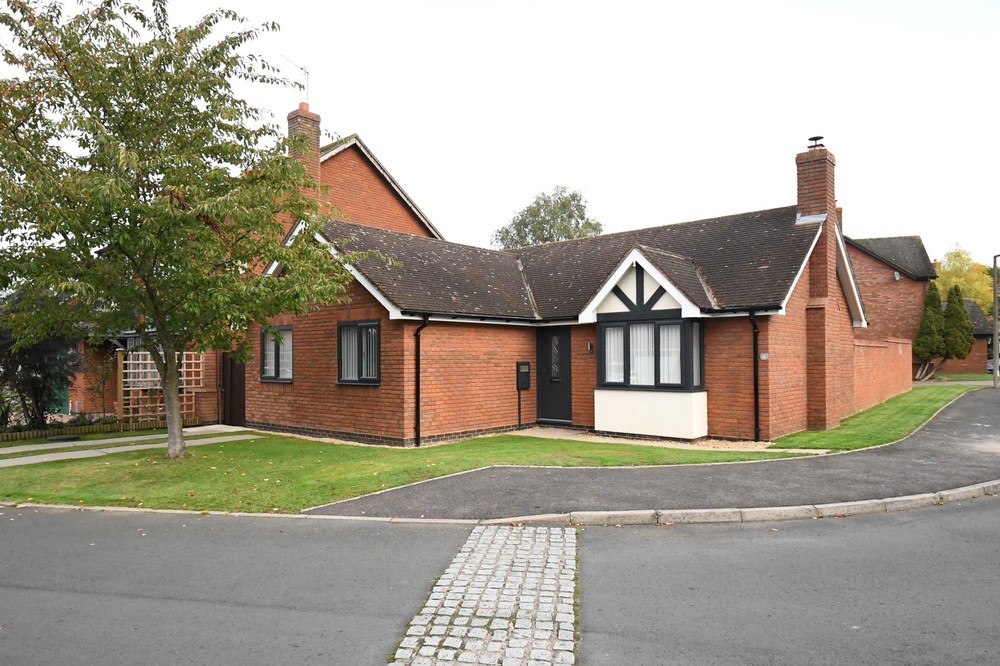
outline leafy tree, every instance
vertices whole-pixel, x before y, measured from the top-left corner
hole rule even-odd
[[[946,352],[944,337],[944,316],[937,284],[932,280],[925,295],[924,310],[912,348],[913,358],[922,364],[917,373],[917,379],[923,379],[933,374],[935,368],[934,361],[944,356]]]
[[[514,216],[510,223],[499,229],[492,235],[491,244],[502,249],[509,249],[563,240],[595,236],[601,234],[603,227],[601,223],[587,216],[586,203],[578,191],[569,192],[565,186],[556,186],[551,194],[539,193],[531,204]]]
[[[0,84],[0,235],[10,242],[0,250],[0,289],[18,288],[33,306],[6,320],[22,347],[50,337],[53,330],[94,339],[133,329],[162,377],[168,429],[168,457],[185,455],[179,396],[178,354],[186,350],[247,348],[247,327],[282,312],[302,313],[314,303],[343,301],[348,274],[344,265],[357,255],[334,256],[310,240],[325,213],[310,192],[317,189],[293,154],[309,149],[303,138],[285,139],[277,126],[233,91],[235,80],[267,85],[286,83],[267,62],[240,51],[275,25],[245,27],[243,18],[231,11],[215,10],[190,26],[173,27],[165,0],[100,0],[74,15],[65,15],[61,3],[38,0],[6,0],[0,15],[0,52],[17,73]],[[304,220],[307,230],[285,245],[283,219]],[[285,269],[280,277],[264,277],[260,268],[267,260],[278,260]]]
[[[944,313],[944,325],[945,359],[952,358],[962,359],[966,358],[971,349],[974,342],[974,329],[963,299],[961,290],[958,284],[954,284],[949,291]]]
[[[28,429],[40,429],[46,426],[47,416],[53,409],[59,393],[68,383],[75,354],[69,341],[62,339],[51,339],[39,341],[29,345],[17,345],[13,331],[7,328],[0,328],[0,391],[11,390],[18,405]],[[0,409],[0,425],[6,426],[11,416],[10,404],[5,404]],[[8,299],[5,305],[9,307],[12,299]]]
[[[934,264],[938,276],[937,280],[941,293],[948,294],[954,285],[959,285],[964,296],[973,300],[986,312],[992,312],[993,295],[992,268],[973,261],[969,253],[957,245],[945,254],[943,260]]]

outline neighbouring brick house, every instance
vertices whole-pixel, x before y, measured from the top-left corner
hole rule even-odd
[[[849,255],[864,303],[869,326],[857,330],[858,343],[878,345],[882,340],[903,339],[913,342],[923,313],[925,295],[931,280],[938,276],[919,236],[858,239],[845,237]],[[920,364],[912,364],[911,377],[915,375]]]
[[[868,321],[834,200],[834,156],[820,144],[796,156],[799,201],[793,206],[498,252],[444,241],[385,171],[375,168],[358,187],[374,187],[359,203],[376,194],[383,206],[349,209],[333,191],[328,195],[346,214],[347,222],[330,222],[315,241],[348,250],[377,250],[395,259],[394,265],[367,259],[351,267],[350,304],[324,306],[309,315],[276,317],[281,341],[252,332],[258,343],[247,367],[246,424],[263,428],[401,445],[511,429],[520,423],[553,423],[607,432],[693,440],[707,436],[771,439],[794,431],[835,427],[847,415],[909,389],[911,373],[910,338],[892,334],[862,336]],[[303,156],[326,183],[328,165],[348,151],[367,152],[356,136],[319,150],[319,117],[303,108],[289,116],[290,131],[307,131],[315,147]],[[531,388],[518,392],[514,369],[530,363]]]
[[[858,330],[858,336],[867,339],[904,338],[912,341],[915,337],[923,312],[925,295],[930,282],[938,276],[919,236],[860,239],[845,237],[850,258],[861,293],[869,326]]]
[[[970,373],[981,374],[987,372],[988,345],[993,333],[993,329],[990,320],[975,301],[970,299],[965,299],[965,306],[973,327],[973,345],[965,359],[950,359],[943,362],[936,371],[950,373]],[[943,307],[947,307],[947,302],[942,302]]]

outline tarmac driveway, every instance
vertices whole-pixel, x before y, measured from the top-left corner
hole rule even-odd
[[[308,513],[349,516],[450,519],[488,519],[580,511],[661,510],[770,507],[891,498],[945,490],[1000,479],[1000,391],[985,389],[963,395],[910,437],[889,446],[850,453],[789,460],[659,467],[601,468],[550,468],[494,467],[412,485],[312,509]]]

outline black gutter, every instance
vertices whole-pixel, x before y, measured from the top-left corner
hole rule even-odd
[[[756,318],[756,312],[750,309],[749,314],[749,319],[753,329],[753,382],[754,404],[754,441],[760,441],[760,410],[759,387],[759,329]]]
[[[422,324],[414,331],[415,343],[415,364],[416,368],[415,385],[415,446],[419,448],[421,440],[421,331],[429,325],[429,315],[424,313]]]

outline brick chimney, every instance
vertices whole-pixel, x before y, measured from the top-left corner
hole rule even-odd
[[[802,216],[809,216],[827,213],[832,217],[836,216],[835,180],[834,175],[836,161],[834,155],[828,151],[820,141],[823,137],[812,137],[813,144],[804,152],[796,155],[798,194],[797,205],[798,213]]]
[[[308,103],[302,102],[297,109],[289,113],[287,117],[289,137],[303,135],[307,137],[307,145],[304,150],[292,150],[291,155],[302,162],[306,167],[308,174],[316,183],[320,183],[320,116],[310,111]]]

